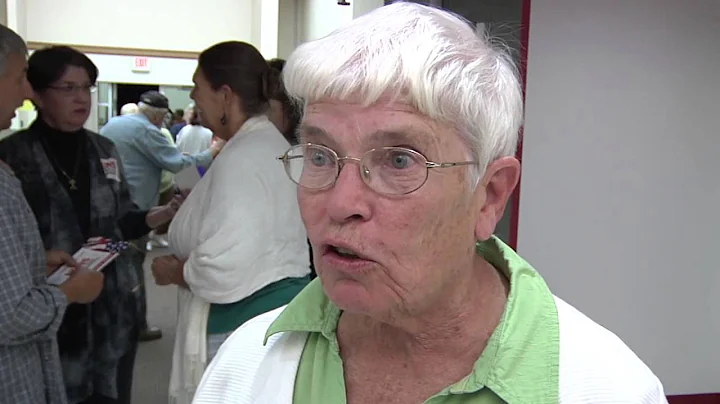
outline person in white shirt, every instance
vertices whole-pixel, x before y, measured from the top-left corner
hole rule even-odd
[[[177,136],[177,147],[181,152],[189,154],[194,154],[209,148],[212,142],[213,132],[202,125],[201,114],[196,106],[192,106],[190,107],[188,124],[181,129]]]
[[[266,116],[270,98],[279,87],[279,76],[252,45],[240,42],[224,42],[206,50],[199,56],[199,66],[193,78],[195,85],[191,95],[202,114],[203,121],[217,137],[228,142],[210,168],[195,186],[171,224],[168,238],[173,255],[156,258],[151,266],[158,285],[179,285],[179,311],[169,395],[173,404],[189,404],[207,365],[227,337],[247,320],[286,304],[309,283],[309,255],[294,184],[288,180],[282,166],[276,159],[291,146]]]

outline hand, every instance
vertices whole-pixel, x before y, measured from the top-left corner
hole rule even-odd
[[[101,272],[93,271],[83,267],[77,267],[73,273],[71,273],[70,278],[59,286],[60,290],[66,295],[69,302],[85,304],[93,302],[99,295],[103,288],[104,275]]]
[[[175,195],[170,202],[165,205],[170,214],[171,218],[177,213],[189,192],[187,194],[183,192]]]
[[[67,252],[59,250],[51,250],[46,252],[46,262],[47,268],[46,275],[50,275],[62,265],[67,265],[71,267],[75,268],[79,266],[77,262]]]
[[[210,147],[210,149],[214,157],[218,155],[226,143],[226,141],[218,137],[214,137]]]
[[[151,268],[156,284],[160,286],[175,284],[179,285],[183,283],[182,278],[183,264],[185,263],[172,255],[168,255],[155,258],[152,263]]]

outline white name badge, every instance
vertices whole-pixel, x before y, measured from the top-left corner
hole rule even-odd
[[[120,182],[118,162],[115,158],[102,159],[101,157],[101,162],[103,170],[105,174],[106,178],[111,179],[115,181]]]

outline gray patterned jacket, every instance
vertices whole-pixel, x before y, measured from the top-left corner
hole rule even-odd
[[[111,264],[103,270],[105,277],[104,289],[98,299],[90,304],[72,304],[68,306],[58,337],[62,368],[69,403],[82,402],[95,392],[110,398],[117,398],[116,370],[120,359],[129,350],[139,323],[142,302],[138,297],[140,281],[133,266],[133,254],[139,254],[134,250],[126,250]],[[71,199],[59,180],[54,168],[43,148],[37,126],[33,125],[30,129],[18,133],[0,143],[0,158],[10,165],[21,182],[25,196],[36,217],[45,249],[60,249],[72,254],[84,244],[85,240],[77,220]],[[90,235],[117,239],[124,238],[118,222],[124,215],[137,209],[130,199],[119,156],[112,141],[86,130],[86,148],[89,165],[91,194]],[[103,163],[111,160],[115,163],[113,173],[106,173]]]
[[[20,182],[0,163],[0,278],[2,282],[0,286],[0,371],[0,402],[19,404],[66,404],[65,393],[56,338],[68,300],[57,287],[47,285],[45,281],[46,268],[45,253],[35,218],[23,195]]]

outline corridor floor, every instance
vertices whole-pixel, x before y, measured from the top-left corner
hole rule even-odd
[[[161,327],[163,334],[163,338],[156,341],[141,343],[136,359],[133,386],[133,404],[164,404],[168,402],[167,393],[170,374],[177,310],[177,291],[175,286],[160,287],[155,285],[150,269],[151,260],[157,256],[169,254],[168,249],[155,249],[148,254],[144,265],[147,291],[148,291],[148,320],[151,326]]]

